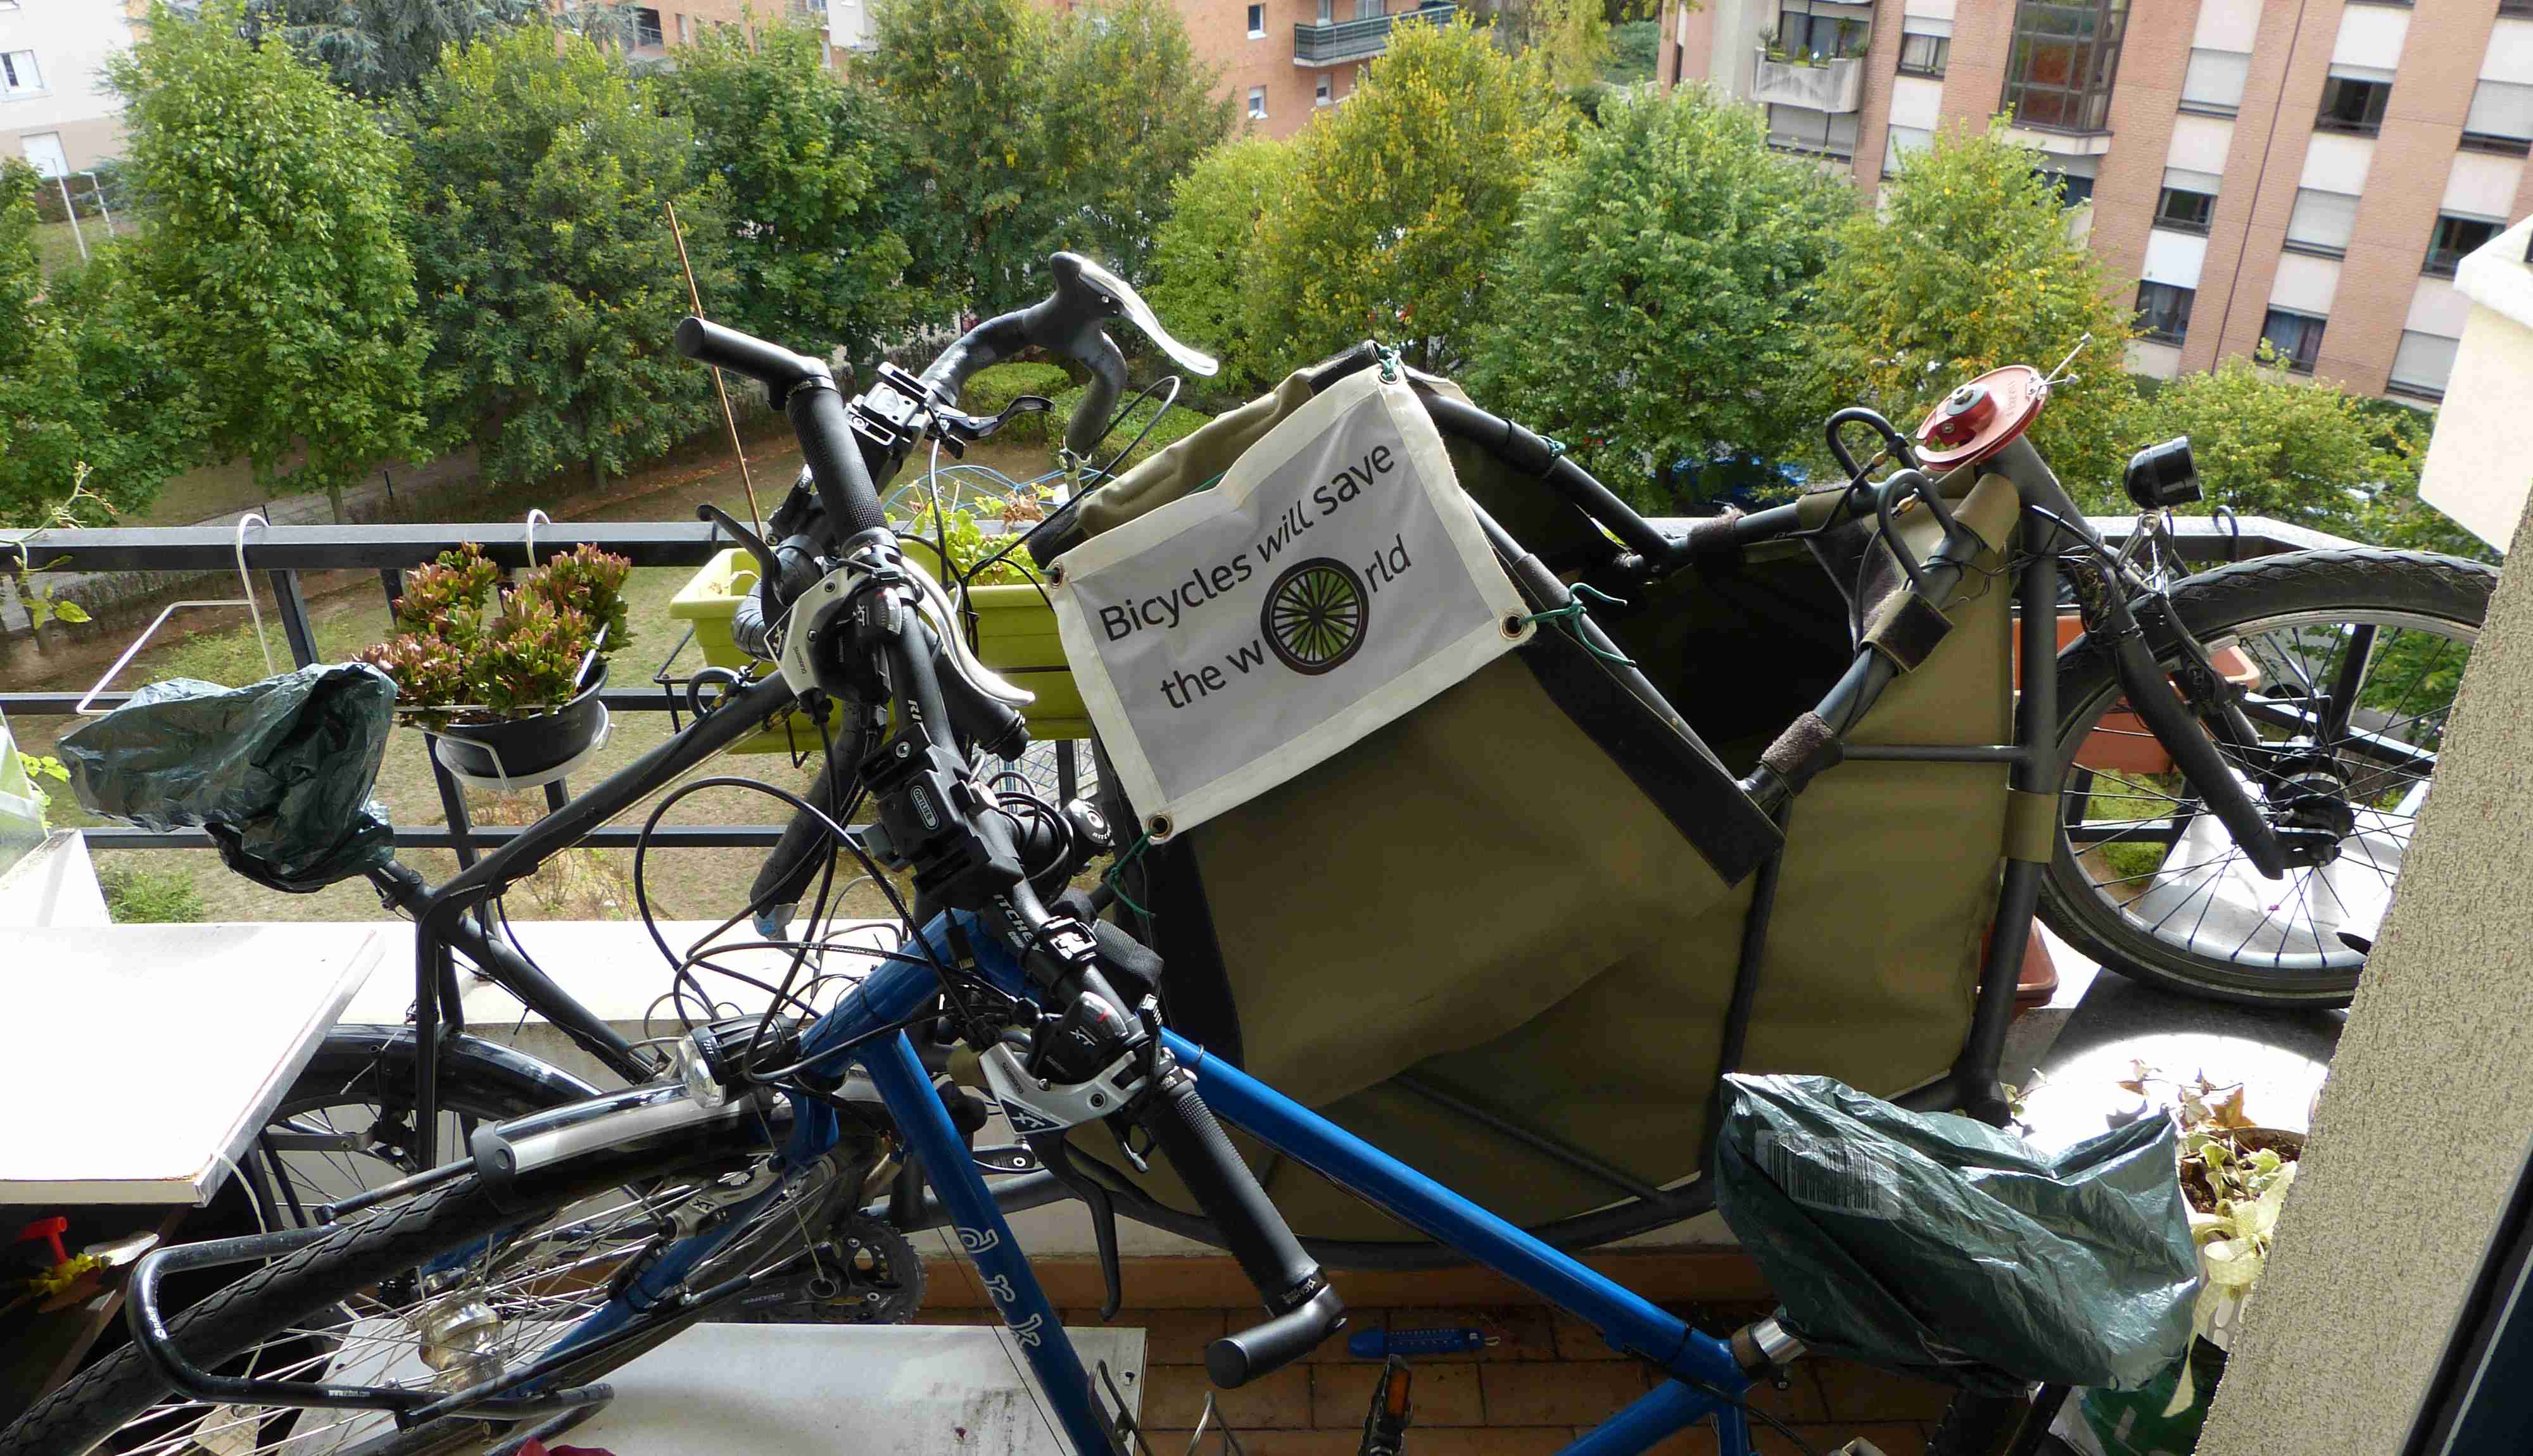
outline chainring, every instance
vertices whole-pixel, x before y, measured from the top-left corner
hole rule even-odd
[[[777,1285],[742,1296],[722,1318],[728,1322],[882,1324],[911,1322],[922,1304],[926,1277],[922,1259],[905,1236],[885,1221],[855,1212],[837,1220],[817,1249],[814,1267]]]

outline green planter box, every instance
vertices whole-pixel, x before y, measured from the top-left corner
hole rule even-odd
[[[1048,741],[1090,736],[1086,711],[1062,648],[1051,607],[1036,587],[1029,585],[981,586],[969,594],[978,660],[1037,698],[1026,712],[1033,740]],[[707,665],[743,670],[751,660],[731,639],[730,623],[737,604],[757,583],[755,564],[744,550],[735,548],[716,555],[670,603],[670,615],[692,625],[695,643]],[[740,741],[736,752],[784,752],[817,746],[816,726],[794,714],[785,724]],[[907,555],[938,576],[936,553],[920,542],[908,541]]]

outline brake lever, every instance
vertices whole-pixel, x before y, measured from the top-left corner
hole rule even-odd
[[[1079,278],[1116,305],[1118,313],[1142,331],[1163,353],[1182,369],[1202,377],[1212,377],[1220,371],[1217,359],[1176,339],[1161,323],[1153,310],[1131,285],[1091,260],[1073,254],[1056,254],[1057,274],[1060,285],[1068,267],[1078,270]]]

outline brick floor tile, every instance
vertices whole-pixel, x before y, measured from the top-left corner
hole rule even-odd
[[[1473,1364],[1418,1363],[1411,1368],[1411,1420],[1414,1428],[1478,1427],[1485,1424],[1477,1369]],[[1383,1365],[1370,1362],[1324,1365],[1313,1369],[1313,1424],[1321,1428],[1361,1430]]]
[[[1262,1430],[1238,1433],[1241,1450],[1248,1456],[1356,1456],[1360,1441],[1360,1431],[1319,1430]],[[1152,1433],[1149,1438],[1157,1456],[1182,1456],[1186,1449],[1185,1432]],[[1198,1456],[1223,1456],[1222,1448],[1209,1432]]]
[[[1648,1386],[1642,1368],[1627,1362],[1592,1363],[1491,1363],[1480,1365],[1485,1416],[1490,1427],[1595,1424],[1642,1395]]]
[[[1831,1419],[1834,1414],[1827,1406],[1816,1380],[1813,1360],[1796,1362],[1786,1372],[1789,1383],[1784,1391],[1765,1381],[1753,1385],[1744,1395],[1745,1404],[1789,1422],[1818,1422]],[[1853,1419],[1878,1419],[1859,1415]]]
[[[1393,1325],[1406,1327],[1393,1317],[1398,1311],[1381,1308],[1359,1308],[1348,1306],[1345,1326],[1304,1355],[1302,1359],[1305,1363],[1318,1364],[1344,1362],[1352,1359],[1347,1350],[1347,1342],[1350,1337],[1363,1330]]]
[[[1561,1310],[1552,1310],[1554,1345],[1558,1359],[1568,1361],[1592,1362],[1627,1359],[1605,1340],[1598,1329],[1588,1322]]]
[[[1225,1312],[1218,1310],[1123,1308],[1114,1320],[1102,1323],[1095,1309],[1064,1309],[1059,1314],[1068,1328],[1144,1328],[1147,1334],[1147,1364],[1203,1364],[1205,1347],[1225,1332]]]
[[[1218,1416],[1243,1435],[1252,1430],[1310,1428],[1311,1423],[1310,1371],[1305,1366],[1291,1366],[1235,1390],[1215,1390],[1202,1366],[1155,1365],[1148,1367],[1142,1413],[1147,1426],[1156,1428],[1189,1429],[1196,1426],[1208,1391],[1215,1396]]]
[[[1553,1456],[1572,1442],[1573,1427],[1565,1426],[1500,1427],[1472,1428],[1410,1429],[1404,1447],[1411,1456]]]
[[[1949,1405],[1954,1392],[1951,1387],[1848,1361],[1818,1359],[1799,1362],[1800,1368],[1809,1369],[1822,1386],[1829,1420],[1863,1422],[1939,1420]]]

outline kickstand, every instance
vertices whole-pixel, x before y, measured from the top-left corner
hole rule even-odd
[[[1068,1144],[1060,1132],[1031,1136],[1023,1138],[1044,1170],[1084,1201],[1090,1211],[1096,1252],[1104,1281],[1104,1299],[1099,1310],[1103,1322],[1114,1318],[1122,1306],[1122,1278],[1113,1199],[1107,1190],[1071,1163]]]

